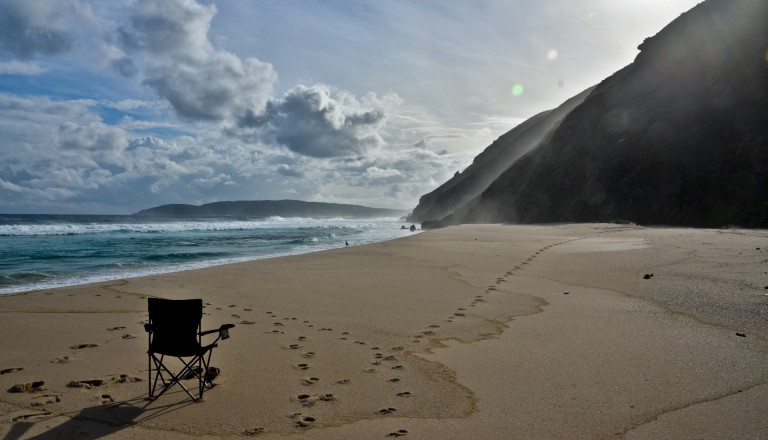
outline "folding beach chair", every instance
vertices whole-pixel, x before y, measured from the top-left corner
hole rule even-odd
[[[219,370],[210,366],[210,360],[213,348],[217,347],[218,341],[229,338],[228,330],[236,325],[226,324],[215,330],[201,331],[203,304],[202,299],[178,300],[171,300],[155,298],[148,298],[149,323],[145,325],[149,340],[148,360],[149,366],[149,399],[159,397],[175,384],[179,384],[195,402],[202,400],[204,390],[213,386],[211,382]],[[166,356],[178,359],[183,366],[179,372],[175,374],[163,363]],[[197,379],[199,391],[197,399],[180,381],[188,379]],[[202,345],[202,336],[218,333],[216,338],[211,344]],[[160,393],[154,396],[159,381],[162,385]]]

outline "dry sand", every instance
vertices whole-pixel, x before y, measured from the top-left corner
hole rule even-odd
[[[361,439],[403,437],[410,439],[605,438],[768,438],[768,329],[768,231],[674,229],[592,224],[544,226],[472,225],[432,231],[389,242],[186,272],[0,297],[0,435],[3,439],[40,438],[224,438],[250,436],[266,439]],[[207,305],[203,328],[233,322],[232,338],[219,344],[212,363],[223,371],[202,403],[192,403],[177,386],[155,401],[147,401],[146,297],[203,298]],[[12,385],[45,381],[38,391],[6,393]],[[104,381],[97,387],[68,388],[69,381]]]

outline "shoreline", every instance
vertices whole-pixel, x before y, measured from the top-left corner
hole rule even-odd
[[[23,368],[0,376],[0,386],[44,379],[46,391],[3,395],[0,399],[0,434],[22,433],[17,438],[69,433],[72,428],[117,439],[144,436],[176,439],[202,434],[217,438],[370,438],[406,435],[410,438],[650,438],[665,434],[680,437],[682,419],[686,430],[714,438],[736,433],[765,433],[760,421],[768,394],[768,373],[761,367],[768,359],[763,265],[768,251],[768,231],[706,230],[590,224],[537,226],[465,225],[372,244],[147,277],[0,296],[0,342],[7,352],[0,369]],[[214,364],[223,369],[217,385],[201,404],[186,404],[181,393],[170,391],[158,401],[146,402],[146,338],[141,329],[148,295],[170,298],[201,297],[210,304],[203,319],[205,329],[230,321],[238,325],[214,353]],[[105,384],[89,390],[66,388],[66,382],[100,378]],[[144,381],[120,383],[120,376]]]
[[[146,263],[142,261],[125,260],[118,262],[107,260],[99,270],[78,268],[82,272],[67,277],[60,274],[55,261],[46,267],[33,269],[28,275],[43,276],[50,279],[23,284],[0,285],[0,296],[4,295],[92,284],[96,283],[166,274],[266,259],[287,257],[346,247],[344,238],[336,242],[310,242],[302,246],[292,242],[274,245],[285,249],[262,249],[257,245],[250,251],[224,248],[221,252],[230,252],[231,255],[188,261]],[[77,236],[86,237],[114,232],[124,226],[133,232],[143,232],[149,234],[160,232],[193,233],[210,231],[204,227],[196,227],[185,231],[174,228],[163,230],[168,225],[192,224],[197,225],[202,221],[198,218],[188,219],[167,218],[162,221],[151,223],[142,222],[129,224],[109,222],[100,224],[94,229],[92,223],[44,225],[41,230],[9,233],[8,237],[60,237]],[[401,223],[394,218],[350,219],[337,218],[325,219],[303,218],[279,218],[297,230],[314,227],[330,227],[329,231],[344,227],[351,228],[361,223],[369,227],[377,221],[379,226],[347,240],[356,240],[353,245],[371,244],[403,237]],[[263,231],[270,231],[281,224],[272,218],[261,221],[253,220],[244,225],[242,220],[210,217],[207,221],[221,221],[212,229],[216,231],[249,230],[257,234]],[[5,277],[12,279],[18,274],[11,271]],[[76,216],[87,219],[106,216]],[[384,223],[391,225],[392,229],[384,229]],[[73,225],[80,232],[71,232]],[[143,229],[148,225],[153,226],[147,231]],[[185,241],[186,237],[179,237],[179,241]],[[49,216],[57,218],[62,216]],[[65,246],[70,244],[60,243]]]

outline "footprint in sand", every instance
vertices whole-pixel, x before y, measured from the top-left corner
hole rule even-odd
[[[31,406],[35,407],[44,405],[58,403],[62,401],[59,395],[49,394],[45,395],[37,396],[32,399]]]
[[[408,434],[408,431],[404,429],[400,429],[400,430],[387,434],[388,437],[399,437],[404,436]]]
[[[315,355],[315,353],[313,352],[305,352],[300,355],[303,357],[309,359],[314,357]]]
[[[250,311],[249,312],[253,310],[250,308],[245,308],[242,310],[246,311]]]
[[[111,378],[112,382],[121,384],[124,383],[128,383],[141,382],[144,380],[141,378],[130,376],[126,374],[121,374],[119,375]]]
[[[302,385],[309,386],[313,385],[320,381],[320,379],[316,377],[311,377],[309,378],[303,378],[301,381]]]
[[[377,370],[374,368],[368,368],[370,369],[363,370],[363,372],[368,373],[375,373]]]
[[[256,427],[254,428],[250,428],[244,431],[242,435],[249,436],[254,436],[266,433],[265,429],[260,427]]]
[[[13,393],[29,393],[35,391],[42,391],[46,381],[35,381],[33,382],[29,382],[21,384],[17,384],[8,389],[8,392]]]
[[[94,379],[90,380],[79,380],[77,381],[73,380],[66,384],[66,387],[73,388],[82,388],[89,389],[93,387],[97,387],[103,385],[104,381],[99,379]]]
[[[397,411],[396,410],[396,409],[391,407],[390,408],[386,408],[379,410],[379,413],[384,414],[389,414]]]
[[[316,418],[309,416],[303,416],[296,422],[297,426],[301,427],[303,428],[308,427],[315,422],[316,422]]]
[[[341,379],[336,381],[337,384],[342,384],[344,385],[349,384],[352,382],[348,379]]]
[[[399,397],[410,397],[412,394],[410,392],[406,391],[404,392],[402,392],[395,394]]]
[[[9,368],[1,370],[0,371],[0,375],[3,375],[23,370],[23,368],[17,367],[13,368]]]
[[[296,368],[300,370],[306,370],[310,368],[310,365],[307,363],[300,363],[296,365]]]
[[[393,383],[397,383],[401,381],[401,379],[397,377],[389,379],[388,380],[388,381]]]
[[[255,324],[255,321],[243,320],[239,322],[241,323],[239,324],[246,325],[251,325]]]
[[[125,339],[136,339],[137,337],[133,335],[129,334],[125,334],[120,338]]]
[[[41,413],[37,413],[18,416],[13,418],[12,421],[13,423],[21,421],[30,422],[34,423],[40,421],[45,420],[52,414],[49,412],[43,412]]]
[[[315,395],[311,396],[307,394],[302,394],[297,396],[297,401],[302,404],[303,407],[310,407],[314,406],[317,401],[332,401],[336,400],[336,396],[333,394],[327,393],[329,394],[323,394]]]
[[[236,319],[240,319],[241,317],[242,316],[235,314],[233,314],[230,316]]]
[[[405,368],[401,365],[398,365],[396,366],[391,367],[391,369],[396,370],[401,370]]]
[[[113,327],[108,329],[108,331],[115,331],[124,329],[127,328],[123,326],[119,326],[117,327]]]
[[[304,341],[308,338],[304,336],[300,336],[296,339],[299,341]]]
[[[56,357],[53,361],[52,359],[51,363],[67,363],[72,359],[68,356],[62,356],[60,357]]]
[[[69,348],[73,349],[80,349],[89,348],[98,347],[98,344],[77,344],[79,345],[74,345]]]
[[[100,401],[102,405],[115,402],[114,401],[114,400],[110,395],[106,394],[102,394],[101,396],[100,394]]]
[[[298,349],[303,348],[303,346],[299,344],[291,344],[286,347],[289,349],[295,350]]]

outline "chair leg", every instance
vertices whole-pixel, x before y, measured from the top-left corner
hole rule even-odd
[[[152,354],[148,352],[148,398],[151,399],[153,398],[152,377]]]
[[[153,354],[149,354],[148,369],[148,375],[149,399],[157,399],[173,386],[177,384],[196,402],[202,401],[205,389],[210,384],[206,378],[210,365],[210,361],[212,350],[208,350],[207,358],[204,353],[186,361],[182,358],[177,358],[183,365],[181,371],[175,374],[168,369],[163,362],[165,355],[161,355],[159,359]],[[198,395],[196,398],[181,381],[190,372],[194,374],[198,381]],[[155,394],[159,380],[162,384],[162,388],[159,393]],[[169,377],[169,382],[164,379],[164,373],[167,373]],[[210,387],[213,386],[211,382]]]

